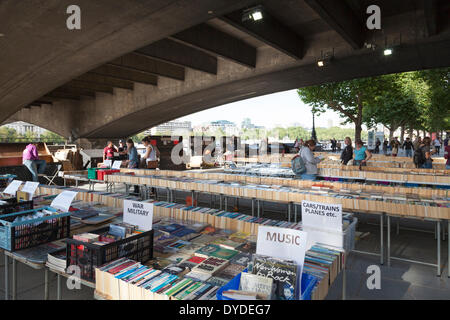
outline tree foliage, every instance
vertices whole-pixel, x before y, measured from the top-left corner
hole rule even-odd
[[[312,106],[312,112],[316,114],[320,114],[330,109],[336,111],[343,120],[343,123],[353,123],[355,126],[355,139],[361,138],[362,125],[363,121],[363,108],[372,102],[378,87],[377,78],[363,78],[346,81],[330,83],[298,89],[298,95],[303,102]]]
[[[343,119],[345,123],[355,123],[355,139],[360,137],[361,127],[363,121],[369,128],[382,123],[393,132],[400,127],[405,130],[422,130],[433,132],[450,129],[450,68],[437,69],[380,76],[326,84],[298,89],[298,93],[303,102],[312,106],[312,112],[321,113],[327,110],[335,110]]]

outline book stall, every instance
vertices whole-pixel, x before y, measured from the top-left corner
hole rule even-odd
[[[113,162],[110,160],[105,160],[105,163],[99,163],[99,168],[90,168],[86,170],[72,171],[66,171],[62,173],[62,177],[64,181],[64,186],[68,185],[67,184],[67,180],[71,180],[75,181],[76,188],[80,182],[88,182],[89,186],[89,190],[94,190],[96,183],[105,184],[108,191],[113,186],[111,184],[105,181],[104,177],[109,174],[121,171],[119,169],[123,161],[118,160]]]
[[[200,181],[202,185],[200,189],[187,178],[182,176],[182,182],[177,184],[172,177],[173,172],[160,171],[156,173],[143,171],[147,174],[153,174],[151,182],[137,174],[133,176],[128,176],[120,174],[110,175],[108,179],[124,179],[139,179],[139,183],[152,183],[153,187],[159,185],[165,188],[174,188],[180,190],[195,190],[199,192],[216,192],[232,197],[246,197],[250,196],[268,201],[289,202],[295,203],[299,201],[311,199],[315,201],[330,203],[341,203],[346,211],[353,212],[378,215],[380,219],[380,262],[384,264],[384,253],[383,228],[384,216],[395,216],[418,219],[424,221],[433,221],[440,227],[441,221],[449,219],[448,182],[446,184],[447,188],[436,188],[428,187],[424,188],[405,186],[396,186],[374,185],[357,183],[317,182],[287,179],[213,173],[205,173],[183,172],[183,175],[204,178]],[[297,193],[295,198],[290,195],[284,197],[279,195],[283,192],[290,192],[279,185],[288,185],[292,183],[311,188],[302,194],[309,194],[299,200]],[[250,192],[235,190],[246,186],[238,184],[237,179],[241,181],[266,183],[265,187],[259,186],[262,191],[254,191],[259,188],[252,184]],[[204,177],[228,180],[230,183],[214,180],[207,182]],[[275,184],[277,190],[268,191],[268,185]],[[168,181],[161,182],[164,178],[155,174],[159,174],[169,177]],[[390,233],[388,239],[388,262],[389,260]],[[437,251],[437,260],[440,261],[440,251]],[[290,221],[290,208],[288,204],[288,216]],[[440,237],[436,237],[438,244],[440,247]],[[131,171],[126,169],[120,170],[125,173]],[[133,170],[135,174],[143,170]],[[438,265],[437,269],[439,273],[441,269]],[[181,172],[173,175],[180,176]],[[258,218],[259,216],[259,201],[258,206]],[[298,206],[294,205],[295,212]],[[272,191],[272,196],[267,194]],[[212,182],[214,188],[210,188]],[[331,200],[330,196],[336,198]]]
[[[398,168],[411,169],[415,169],[416,167],[411,158],[405,157],[390,157],[380,154],[372,154],[372,158],[367,163],[368,167]],[[241,157],[232,158],[234,162],[240,164],[277,164],[283,167],[290,167],[292,158],[297,154],[280,154],[276,155],[255,156],[247,158]],[[314,152],[314,156],[320,156],[324,158],[323,164],[339,165],[341,164],[340,155],[326,152]],[[433,169],[445,170],[445,165],[446,159],[438,157],[433,158]],[[425,171],[429,169],[420,169]]]
[[[189,263],[202,262],[209,257],[225,260],[214,273],[224,270],[223,278],[211,276],[211,282],[218,283],[216,291],[226,282],[230,281],[230,276],[236,276],[236,270],[240,271],[244,270],[244,265],[238,267],[230,263],[232,259],[243,262],[237,255],[246,251],[245,257],[255,249],[255,240],[260,226],[277,225],[283,229],[295,231],[299,229],[308,230],[312,235],[312,229],[299,223],[293,223],[264,218],[258,219],[252,216],[216,209],[197,207],[159,201],[143,201],[153,203],[153,229],[155,233],[153,250],[154,258],[151,265],[139,266],[139,268],[147,268],[149,273],[158,265],[159,271],[178,261],[177,265],[165,270],[167,274],[174,275],[181,273],[178,264],[184,262],[181,257],[192,259]],[[309,286],[312,291],[311,299],[323,299],[326,295],[330,286],[343,266],[343,258],[340,267],[337,266],[337,260],[329,265],[330,271],[321,275],[324,279],[315,285],[306,281],[312,277],[306,275],[300,287]],[[341,248],[354,246],[354,232],[357,220],[350,215],[344,215],[341,232],[318,230],[316,234],[325,233],[328,240],[338,241]],[[205,271],[205,265],[212,263],[208,261],[189,275],[192,270],[184,270],[186,274],[182,281],[190,281],[202,286],[210,287],[206,280],[200,281],[199,277],[208,278],[208,275],[198,274],[198,269]],[[118,297],[116,292],[107,290],[118,287],[101,280],[96,285],[98,298]],[[80,191],[76,194],[78,199],[85,199],[92,194],[98,194],[96,200],[106,201],[110,194],[95,192]],[[74,188],[64,188],[52,186],[40,186],[40,192],[47,194],[56,194],[68,189],[79,190]],[[141,290],[142,288],[131,288],[131,284],[120,283],[120,295],[124,284],[130,288],[127,292],[131,297],[135,297],[133,290]],[[169,298],[160,296],[161,291],[156,295],[149,291],[145,297],[154,299]],[[177,285],[181,285],[182,278],[170,277]],[[308,270],[308,258],[305,258],[304,273]],[[121,203],[127,202],[126,196],[122,194]],[[306,257],[315,253],[307,251]],[[212,248],[217,250],[215,257]],[[95,269],[97,278],[99,269]],[[344,252],[335,248],[336,252]],[[309,240],[314,242],[314,236]],[[202,251],[196,252],[206,246]]]
[[[144,185],[155,187],[197,192],[218,194],[230,197],[236,197],[297,204],[304,200],[341,204],[345,210],[359,210],[363,212],[379,212],[418,217],[445,219],[450,219],[448,195],[448,190],[443,190],[439,197],[438,192],[430,198],[419,196],[414,193],[402,195],[394,194],[367,192],[360,190],[353,191],[342,189],[333,189],[326,185],[317,184],[308,188],[292,187],[282,184],[253,184],[236,181],[225,181],[213,179],[209,180],[204,178],[200,180],[194,178],[156,175],[151,176],[131,175],[124,173],[117,173],[106,177],[109,182],[117,182]]]
[[[96,299],[130,300],[139,299],[164,300],[323,300],[339,274],[343,271],[343,292],[345,292],[345,256],[354,249],[357,218],[352,213],[373,214],[380,216],[382,234],[384,215],[388,224],[387,262],[401,258],[392,256],[390,250],[390,226],[392,217],[410,218],[437,222],[437,264],[408,260],[437,267],[437,274],[441,273],[440,242],[441,221],[450,219],[449,184],[447,172],[435,170],[427,175],[398,168],[371,168],[361,171],[328,164],[319,170],[339,171],[339,175],[361,177],[362,172],[364,182],[328,181],[305,181],[289,176],[289,170],[278,165],[255,165],[229,171],[184,171],[133,169],[120,169],[117,165],[113,172],[108,172],[109,168],[67,173],[67,178],[76,177],[98,180],[100,172],[101,180],[109,185],[107,192],[61,186],[45,186],[12,180],[2,194],[0,205],[15,204],[9,212],[1,212],[0,221],[5,237],[0,237],[0,246],[5,252],[5,265],[13,259],[12,299],[16,299],[17,283],[16,261],[37,269],[44,269],[45,275],[44,297],[48,299],[48,271],[58,274],[57,298],[61,299],[61,279],[70,276],[74,266],[78,271],[82,284],[94,288]],[[141,200],[137,197],[113,191],[115,182],[167,190],[167,202],[156,199]],[[287,216],[286,221],[261,217],[260,201],[287,204]],[[227,210],[227,198],[252,200],[251,214]],[[207,194],[220,197],[220,208],[197,206],[195,194]],[[175,203],[172,194],[175,190],[193,194],[190,203]],[[5,271],[5,294],[9,298],[9,267]],[[368,181],[382,178],[393,181],[388,184],[375,184]],[[418,177],[425,177],[421,187],[414,185]],[[381,233],[381,263],[383,263],[383,237]],[[281,282],[277,272],[287,274]],[[301,221],[297,221],[298,207],[301,211]]]

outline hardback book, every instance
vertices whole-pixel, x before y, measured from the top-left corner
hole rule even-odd
[[[227,284],[230,280],[229,279],[225,279],[218,276],[213,276],[207,280],[207,282],[215,286],[222,287]]]
[[[270,277],[274,279],[274,284],[275,288],[274,297],[278,300],[295,300],[297,293],[297,265],[295,262],[287,260],[283,260],[261,255],[254,254],[252,273],[261,276]]]
[[[100,213],[98,211],[94,210],[84,209],[80,209],[82,210],[76,210],[71,212],[71,218],[81,220],[92,217],[96,216]]]
[[[215,244],[218,245],[223,248],[227,249],[234,250],[242,244],[242,242],[236,242],[226,238],[222,237],[217,239],[211,244]]]
[[[268,300],[266,299],[268,298],[261,294],[259,294],[255,292],[251,292],[239,290],[226,290],[228,291],[223,291],[222,295],[230,299],[237,300]]]
[[[274,282],[273,278],[269,277],[261,276],[254,274],[243,272],[241,275],[240,286],[240,290],[258,293],[271,299],[273,292],[274,286]]]
[[[202,272],[198,272],[194,270],[191,270],[190,272],[185,275],[185,277],[186,277],[198,280],[199,281],[206,281],[213,276],[210,274]]]
[[[222,270],[216,274],[217,276],[222,278],[231,280],[244,270],[246,267],[243,266],[238,264],[230,264]]]
[[[254,253],[256,252],[256,242],[245,242],[235,249],[241,252]]]
[[[229,261],[227,260],[214,257],[209,257],[196,266],[191,270],[194,272],[201,272],[206,273],[212,276],[213,275],[225,268],[229,263]]]
[[[241,252],[239,252],[238,254],[233,257],[230,261],[230,263],[235,264],[241,265],[242,266],[247,267],[248,265],[252,260],[253,253]]]

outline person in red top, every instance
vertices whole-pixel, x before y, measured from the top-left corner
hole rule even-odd
[[[445,170],[450,170],[450,145],[446,145],[448,146],[445,146],[444,153],[444,158],[447,159],[445,168],[447,169]]]
[[[114,145],[113,145],[112,141],[108,141],[107,144],[108,145],[104,148],[103,155],[103,161],[108,160],[113,160],[114,158],[114,152],[119,152],[117,147]]]

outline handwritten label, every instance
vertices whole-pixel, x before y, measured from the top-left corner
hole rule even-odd
[[[33,196],[36,190],[39,185],[39,182],[33,182],[27,181],[23,187],[22,187],[21,191],[24,192],[29,193],[31,198]]]
[[[56,209],[60,210],[64,212],[68,212],[71,204],[73,200],[77,194],[77,192],[71,191],[64,191],[58,195],[52,202],[50,206]]]
[[[23,182],[24,181],[17,180],[13,180],[7,187],[3,192],[3,193],[15,196],[18,189],[21,185]]]
[[[302,202],[302,224],[305,226],[336,231],[342,231],[342,204],[333,204],[313,202],[304,200]]]
[[[152,230],[153,212],[153,203],[147,203],[136,201],[124,200],[124,206],[123,221],[130,224],[138,226],[139,230],[147,231]]]

